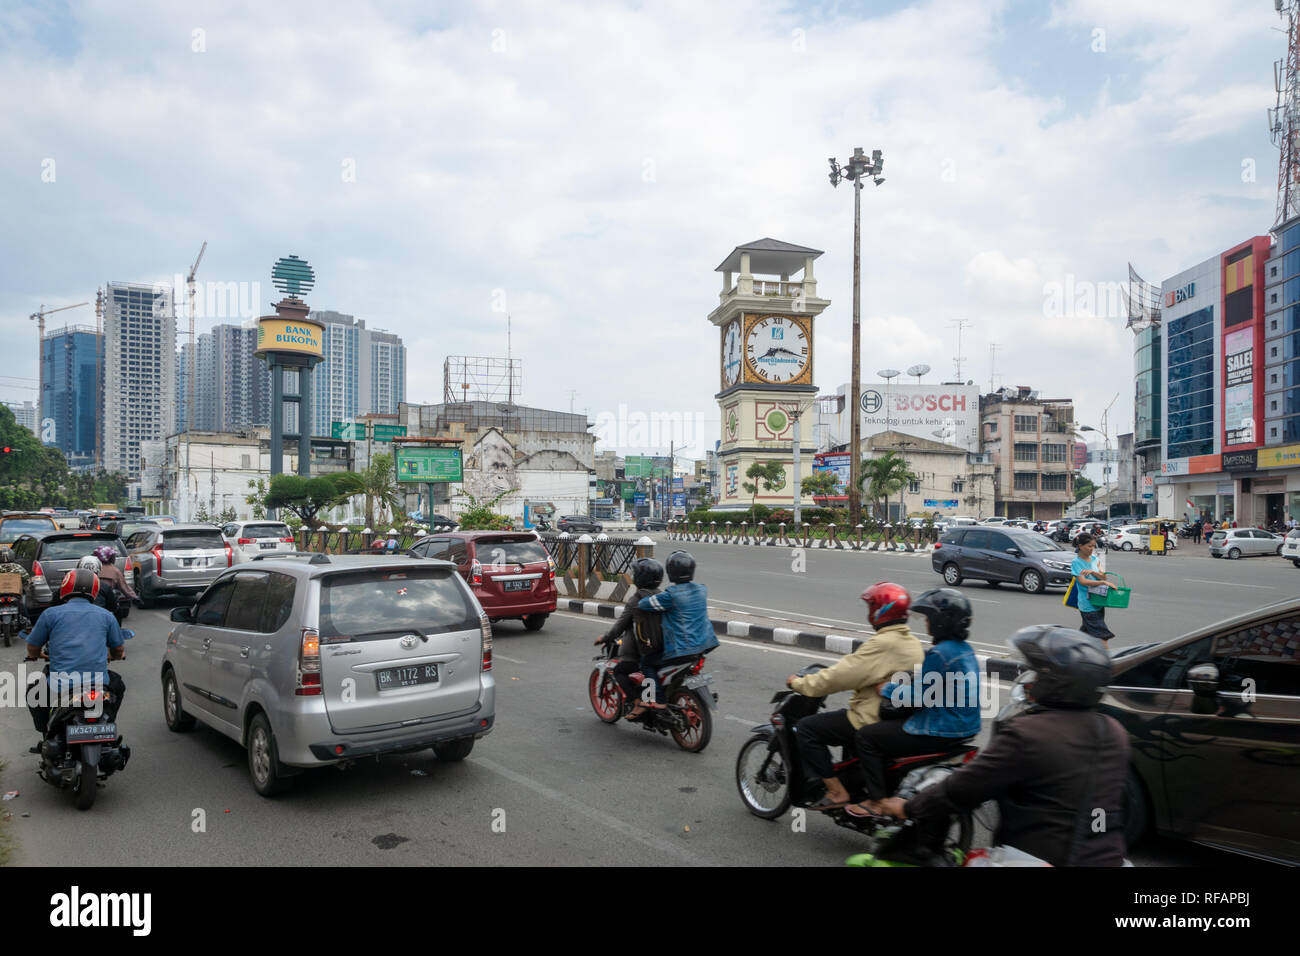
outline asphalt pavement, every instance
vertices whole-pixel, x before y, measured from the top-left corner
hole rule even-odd
[[[789,815],[774,823],[752,817],[738,800],[733,762],[751,727],[767,718],[768,702],[787,676],[813,660],[834,661],[832,655],[726,638],[709,663],[720,700],[708,749],[692,756],[666,738],[627,724],[605,725],[596,718],[585,695],[596,639],[609,622],[573,614],[557,614],[536,634],[511,621],[496,626],[497,726],[462,763],[442,764],[429,751],[307,772],[288,793],[270,800],[256,795],[249,780],[244,749],[202,725],[190,733],[172,734],[164,725],[158,672],[169,624],[167,608],[133,612],[129,622],[137,632],[119,669],[129,686],[118,721],[134,753],[126,770],[108,779],[90,812],[76,812],[63,794],[36,778],[36,758],[25,751],[35,738],[26,709],[0,706],[0,791],[19,790],[19,796],[0,805],[15,864],[136,865],[603,865],[632,862],[645,865],[836,865],[865,846],[862,838],[812,814],[801,829]],[[1138,865],[1246,865],[1238,858],[1166,841],[1156,841],[1132,855]],[[0,648],[0,680],[9,679],[23,657],[23,647]],[[719,563],[705,566],[710,582]]]

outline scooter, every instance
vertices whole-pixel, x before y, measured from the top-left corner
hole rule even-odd
[[[741,748],[736,761],[736,782],[742,802],[753,815],[774,821],[792,807],[809,808],[826,795],[822,781],[809,778],[802,764],[795,737],[796,723],[825,707],[825,697],[806,697],[791,690],[781,690],[772,697],[773,710],[769,722],[752,728],[750,738]],[[886,792],[903,795],[939,782],[975,757],[979,749],[960,739],[949,751],[899,758],[885,765]],[[873,838],[876,848],[888,845],[891,838],[904,829],[903,822],[891,817],[853,815],[843,807],[824,812],[834,823]],[[975,830],[971,813],[956,813],[950,818],[945,832],[937,836],[939,855],[958,866],[970,848]],[[866,800],[865,776],[856,756],[833,764],[835,772],[850,794],[852,804]],[[802,677],[821,669],[825,666],[813,663],[799,672]]]
[[[716,706],[718,696],[708,688],[713,681],[711,674],[702,673],[708,651],[688,659],[663,666],[658,670],[660,684],[664,689],[665,704],[650,708],[637,722],[646,730],[672,736],[677,745],[688,752],[697,753],[705,749],[711,738],[712,722],[711,709]],[[605,723],[616,723],[630,710],[631,706],[613,673],[617,662],[612,653],[614,644],[608,642],[602,646],[602,653],[592,659],[597,662],[589,677],[589,698],[596,715]],[[632,673],[631,678],[640,685],[645,679],[641,673]]]

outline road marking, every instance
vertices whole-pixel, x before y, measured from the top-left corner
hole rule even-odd
[[[1220,580],[1216,581],[1197,579],[1184,579],[1190,583],[1202,583],[1218,585],[1225,585],[1233,587],[1240,587],[1262,589],[1277,589],[1272,586],[1266,586],[1243,584]]]
[[[505,656],[498,653],[494,655],[495,659],[522,665],[527,663],[524,661]]]
[[[748,720],[744,718],[728,714],[723,715],[723,718],[729,720],[743,724],[750,728],[764,724],[767,721],[760,721]]]
[[[738,608],[748,610],[766,611],[782,615],[779,620],[820,625],[848,625],[847,629],[853,629],[862,633],[873,634],[874,630],[864,628],[862,622],[815,617],[805,617],[797,620],[791,616],[802,612],[756,606],[715,599],[712,603],[717,610],[724,611],[730,608]]]
[[[767,652],[773,652],[787,654],[793,656],[811,658],[819,660],[837,659],[843,655],[813,653],[802,651],[796,651],[770,645],[764,642],[747,641],[723,640],[719,643],[752,649],[757,649]]]
[[[572,809],[591,820],[632,839],[646,846],[684,862],[696,865],[709,865],[696,850],[688,850],[625,822],[602,810],[587,806],[565,793],[503,766],[488,758],[479,757],[472,762],[476,765],[497,774],[565,807]]]

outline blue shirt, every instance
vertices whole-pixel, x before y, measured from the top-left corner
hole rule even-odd
[[[60,679],[60,675],[74,675],[85,687],[97,681],[102,685],[107,685],[107,648],[123,646],[124,640],[114,615],[82,598],[73,598],[64,604],[51,607],[41,614],[26,641],[30,645],[40,647],[48,644],[51,680],[58,689],[71,683],[66,679]]]
[[[1073,559],[1071,565],[1071,570],[1076,579],[1075,585],[1078,593],[1078,608],[1081,612],[1090,613],[1097,610],[1089,601],[1088,585],[1081,581],[1077,580],[1079,575],[1086,571],[1100,572],[1099,564],[1100,556],[1095,551],[1092,557],[1088,562],[1078,556]]]
[[[663,612],[663,660],[702,653],[719,645],[707,609],[707,587],[693,581],[673,584],[660,593],[642,599],[637,606],[642,610]]]
[[[979,694],[980,680],[978,661],[970,644],[966,641],[946,640],[932,646],[925,654],[920,685],[889,682],[880,690],[881,696],[902,706],[921,708],[904,722],[903,729],[908,734],[960,738],[977,735],[981,727]]]

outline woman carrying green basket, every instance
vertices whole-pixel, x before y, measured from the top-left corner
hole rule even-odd
[[[1104,613],[1107,604],[1106,599],[1110,585],[1100,567],[1100,556],[1096,554],[1096,540],[1085,532],[1076,539],[1077,557],[1072,561],[1071,570],[1075,577],[1067,590],[1064,601],[1067,606],[1077,607],[1082,617],[1081,631],[1107,643],[1114,635],[1105,624]]]

